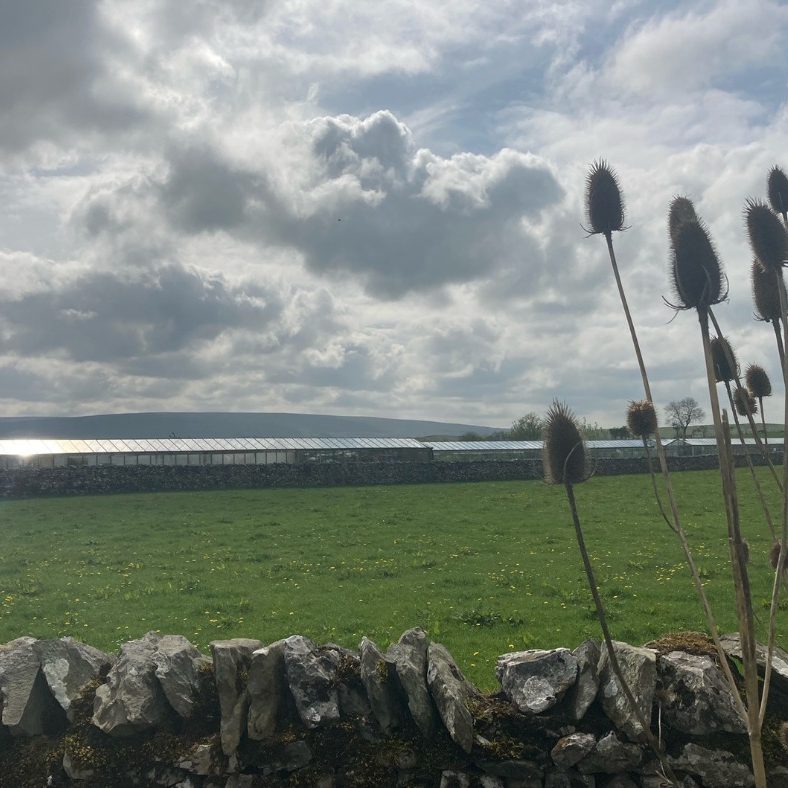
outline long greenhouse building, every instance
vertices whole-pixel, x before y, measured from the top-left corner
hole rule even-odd
[[[20,439],[0,440],[0,468],[61,468],[87,466],[127,466],[152,465],[171,466],[309,464],[371,462],[397,463],[408,462],[463,462],[512,461],[541,458],[542,441],[422,441],[410,438],[251,438],[225,438],[69,439]],[[638,440],[589,440],[586,445],[591,456],[600,459],[633,459],[645,456],[643,444]],[[664,440],[667,454],[676,457],[717,455],[715,439]],[[770,452],[782,452],[783,439],[768,439]],[[760,449],[752,438],[745,441],[747,453],[760,453]],[[733,443],[733,453],[740,454],[744,450],[738,441]]]

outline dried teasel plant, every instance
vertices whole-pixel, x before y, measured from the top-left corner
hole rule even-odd
[[[771,382],[767,373],[762,366],[753,363],[747,366],[745,375],[745,379],[747,387],[752,396],[760,400],[766,397],[771,396],[772,392]]]
[[[694,205],[689,198],[682,196],[675,196],[670,204],[668,216],[668,228],[671,242],[675,243],[676,236],[679,226],[686,223],[697,222],[698,218],[695,211]]]
[[[748,415],[755,415],[758,411],[758,407],[755,399],[745,387],[737,387],[733,393],[733,400],[736,412],[741,416],[746,418]]]
[[[768,205],[762,201],[755,199],[748,199],[745,205],[745,216],[750,243],[756,258],[764,270],[779,271],[786,263],[788,256],[788,235],[784,226]]]
[[[751,395],[758,400],[763,430],[763,439],[765,444],[768,445],[768,438],[763,403],[764,398],[771,396],[772,392],[771,382],[767,373],[762,366],[755,364],[750,364],[747,368],[745,375],[745,379],[746,385]]]
[[[727,279],[722,270],[717,252],[706,228],[702,221],[686,222],[679,225],[672,243],[671,273],[675,302],[666,301],[668,305],[677,310],[687,310],[696,309],[702,312],[728,298]]]
[[[624,230],[625,212],[624,201],[617,177],[606,161],[600,159],[593,164],[587,176],[586,185],[586,211],[589,234],[602,234],[608,237],[613,232]]]
[[[751,277],[751,283],[756,319],[765,322],[769,322],[773,328],[782,367],[784,357],[784,348],[781,325],[780,284],[778,277],[782,278],[782,272],[763,268],[756,258],[752,262]]]
[[[550,484],[578,484],[586,480],[589,475],[584,443],[574,413],[564,404],[555,400],[546,415],[543,439],[543,464],[546,482]]]
[[[717,253],[705,225],[700,220],[696,223],[682,224],[671,241],[673,257],[672,278],[677,304],[670,304],[675,309],[695,309],[698,317],[718,453],[732,569],[744,667],[745,702],[744,707],[756,786],[765,788],[766,780],[761,737],[762,721],[761,717],[757,662],[755,648],[755,619],[745,551],[740,523],[733,459],[730,446],[730,431],[726,415],[722,412],[716,387],[716,379],[709,330],[711,307],[726,298],[727,283]],[[731,396],[730,383],[725,382],[729,397]]]
[[[728,382],[736,380],[739,374],[739,366],[732,348],[728,340],[724,337],[720,338],[715,337],[711,341],[711,349],[715,378],[717,382]]]
[[[644,400],[630,402],[627,411],[626,421],[629,431],[636,437],[641,439],[647,462],[653,490],[660,514],[671,529],[675,531],[675,527],[665,511],[657,483],[648,438],[658,435],[658,425],[657,416],[652,402]]]
[[[588,583],[594,602],[611,668],[646,738],[652,747],[666,773],[675,785],[679,785],[664,754],[650,729],[650,724],[636,700],[621,670],[610,633],[604,606],[602,601],[585,541],[574,492],[574,486],[587,480],[588,474],[585,446],[575,415],[567,405],[555,400],[546,414],[543,436],[543,461],[545,481],[549,484],[563,484],[569,505],[577,541]]]
[[[669,508],[668,524],[676,535],[688,566],[694,587],[705,616],[719,659],[720,664],[739,712],[746,719],[746,710],[740,696],[721,642],[718,628],[685,532],[683,528],[668,466],[666,453],[657,430],[654,434],[655,445]],[[640,372],[646,401],[653,402],[650,383],[637,334],[622,282],[612,240],[612,232],[606,232],[605,237],[612,270]],[[716,280],[711,270],[710,275],[705,274],[698,290],[705,301],[716,302],[724,297],[727,285],[719,270]],[[680,221],[689,217],[689,205],[680,202],[675,211],[674,227],[678,228],[698,223]],[[595,211],[592,202],[596,196],[594,190],[586,189],[586,214],[589,218]],[[619,189],[619,200],[622,207],[624,202]],[[682,304],[680,308],[692,308],[687,304]],[[662,512],[660,497],[656,498]],[[596,164],[589,176],[589,182],[595,168]],[[615,186],[620,186],[615,178]],[[620,222],[623,226],[623,214]]]
[[[776,165],[770,169],[767,179],[767,187],[769,204],[775,212],[782,215],[784,220],[788,221],[788,178],[780,167]]]
[[[773,570],[777,571],[780,565],[780,572],[784,575],[788,575],[788,551],[780,561],[781,545],[780,541],[775,541],[770,549],[769,556],[769,563]]]
[[[630,432],[635,436],[644,439],[648,438],[657,432],[658,425],[656,413],[653,404],[649,400],[631,401],[627,411],[627,425]]]

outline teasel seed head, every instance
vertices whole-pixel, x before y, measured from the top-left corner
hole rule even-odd
[[[764,270],[756,258],[752,265],[752,289],[757,319],[768,322],[779,319],[781,315],[781,310],[779,292],[779,283],[777,277],[782,275],[782,271]]]
[[[676,234],[679,226],[684,223],[689,222],[697,222],[698,220],[692,201],[686,197],[680,196],[675,196],[670,204],[668,221],[671,244],[675,246]]]
[[[771,396],[772,390],[770,380],[767,373],[760,365],[754,364],[750,364],[747,368],[745,375],[745,379],[748,390],[752,396],[759,399]]]
[[[769,563],[773,570],[777,570],[781,549],[781,545],[780,541],[775,541],[772,546],[769,553]],[[781,571],[784,574],[788,574],[788,555],[785,555],[782,562]]]
[[[709,307],[722,301],[727,297],[727,281],[722,271],[720,262],[713,244],[705,227],[701,221],[683,223],[678,226],[673,246],[672,279],[677,304],[669,304],[677,309],[692,309],[705,310]]]
[[[733,350],[727,339],[714,337],[711,341],[710,346],[716,382],[726,382],[735,380],[739,374],[739,366]]]
[[[585,446],[574,414],[566,404],[554,400],[546,415],[544,433],[543,458],[545,481],[550,484],[560,484],[564,483],[575,484],[585,481],[587,476]]]
[[[589,230],[592,234],[603,234],[607,235],[614,231],[621,231],[624,226],[624,201],[616,175],[605,160],[601,159],[593,164],[587,176],[586,183],[586,211]]]
[[[658,425],[656,413],[653,405],[649,400],[631,401],[627,411],[627,425],[630,431],[633,435],[644,439],[656,433]]]
[[[770,169],[767,182],[769,203],[774,211],[782,214],[788,212],[788,178],[780,167],[775,165]]]
[[[788,237],[784,225],[774,212],[763,202],[759,200],[748,199],[745,206],[745,213],[747,226],[751,247],[760,265],[766,270],[780,271],[788,256]]]
[[[740,416],[745,417],[749,415],[756,415],[758,410],[756,401],[747,389],[743,387],[737,387],[734,392],[734,404],[737,412]]]

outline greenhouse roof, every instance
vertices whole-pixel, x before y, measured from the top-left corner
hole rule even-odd
[[[492,453],[498,451],[518,451],[541,450],[544,442],[540,441],[433,441],[425,442],[425,445],[431,447],[435,452],[446,451],[460,451]],[[642,442],[638,440],[597,440],[585,442],[589,449],[622,448],[642,448]]]
[[[425,445],[412,438],[184,438],[114,439],[91,440],[39,439],[22,439],[0,440],[0,455],[23,456],[59,454],[149,453],[199,452],[230,452],[249,451],[391,449],[424,449]]]

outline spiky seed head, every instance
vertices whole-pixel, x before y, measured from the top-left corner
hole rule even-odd
[[[649,400],[631,401],[627,411],[627,425],[630,431],[635,437],[646,438],[656,433],[657,429],[657,416],[653,405]]]
[[[723,300],[727,295],[724,277],[717,253],[706,229],[702,222],[684,222],[678,226],[673,251],[672,278],[678,309],[705,309]]]
[[[547,413],[545,420],[543,454],[545,481],[550,484],[559,484],[564,483],[575,484],[586,480],[586,459],[584,443],[574,414],[567,405],[556,400],[552,404]]]
[[[745,206],[745,213],[747,226],[751,247],[757,260],[763,268],[776,271],[780,270],[785,263],[788,256],[788,237],[784,225],[774,212],[763,202],[759,200],[748,199]]]
[[[743,387],[737,387],[734,392],[734,404],[737,412],[740,416],[744,417],[757,414],[757,404],[755,400],[747,389]]]
[[[752,396],[759,399],[771,396],[772,390],[770,380],[767,373],[760,365],[754,364],[750,364],[747,368],[745,375],[745,379],[748,390]]]
[[[781,549],[781,545],[780,541],[774,541],[769,553],[769,562],[773,570],[777,570]],[[788,574],[788,553],[783,558],[781,569],[782,574]]]
[[[752,265],[752,289],[755,308],[757,317],[761,320],[769,322],[780,319],[781,311],[779,292],[779,283],[777,277],[782,275],[782,271],[764,270],[756,258]]]
[[[680,225],[687,222],[697,222],[698,220],[692,201],[685,197],[676,195],[670,204],[668,221],[671,244],[675,246],[676,233]]]
[[[732,348],[730,344],[726,338],[718,338],[716,337],[711,340],[711,352],[716,382],[725,382],[734,380],[738,377],[739,371],[739,366]]]
[[[600,159],[593,164],[587,176],[586,183],[586,209],[587,219],[591,232],[595,234],[600,233],[606,235],[614,231],[622,231],[624,224],[624,201],[616,175],[605,160]]]
[[[788,212],[788,178],[781,168],[775,165],[770,169],[767,182],[768,190],[768,200],[773,210],[778,213],[784,213]]]

